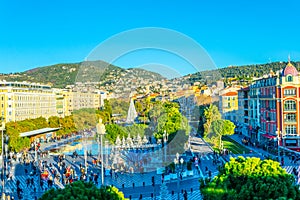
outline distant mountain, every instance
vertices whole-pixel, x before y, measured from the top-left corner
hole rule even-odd
[[[22,72],[10,74],[1,74],[0,77],[1,80],[12,81],[22,81],[37,82],[46,84],[50,84],[56,88],[63,88],[69,85],[73,85],[77,82],[97,82],[101,86],[111,86],[120,82],[124,82],[130,85],[132,81],[126,79],[133,79],[135,83],[137,79],[144,79],[146,83],[150,82],[154,80],[158,80],[158,81],[166,79],[159,74],[142,69],[138,69],[134,68],[130,69],[124,69],[107,63],[103,61],[83,61],[85,62],[73,63],[67,63],[57,64],[49,66],[41,67],[36,68]]]
[[[140,93],[147,91],[147,86],[152,85],[150,88],[156,88],[155,92],[159,92],[166,78],[157,73],[138,68],[132,68],[126,69],[118,67],[102,61],[83,61],[85,62],[73,63],[65,63],[31,69],[24,72],[9,74],[0,74],[0,80],[13,81],[24,81],[37,82],[46,84],[50,84],[54,87],[59,88],[64,88],[68,85],[73,85],[77,82],[93,84],[102,89],[112,92],[114,92],[119,95],[128,94],[133,91]],[[171,80],[169,82],[173,84],[192,84],[196,82],[199,82],[204,85],[210,85],[221,79],[230,84],[231,77],[232,78],[245,84],[250,83],[253,77],[260,77],[265,74],[269,74],[271,70],[275,72],[285,67],[288,62],[275,62],[271,63],[239,66],[232,66],[213,70],[203,71]],[[300,72],[300,61],[296,62],[291,62]]]

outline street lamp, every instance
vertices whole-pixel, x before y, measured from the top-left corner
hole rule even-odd
[[[277,130],[279,131],[276,131],[277,135],[277,143],[278,157],[278,162],[281,163],[280,154],[280,143],[281,131]]]
[[[179,164],[181,164],[181,167],[184,161],[183,158],[180,158],[179,160],[179,153],[176,153],[176,158],[174,158],[174,163],[176,168],[177,176],[177,186],[178,196],[178,200],[180,199],[179,192],[179,187],[180,171]]]
[[[163,135],[163,139],[164,153],[164,163],[166,160],[166,154],[167,146],[166,148],[167,140],[167,134],[165,129]]]
[[[88,136],[86,131],[85,133],[85,129],[83,133],[84,135],[84,161],[85,161],[84,165],[85,169],[84,167],[85,170],[84,171],[86,175],[86,179],[87,178],[88,164],[87,162],[88,158],[88,151],[87,144],[88,146],[87,138]]]
[[[102,136],[105,135],[106,131],[105,126],[102,122],[102,120],[100,117],[99,122],[96,126],[98,137],[98,139],[100,135],[101,150],[100,148],[101,156],[101,182],[103,186],[104,184],[104,171],[103,156],[103,151]],[[99,143],[99,138],[98,141]]]

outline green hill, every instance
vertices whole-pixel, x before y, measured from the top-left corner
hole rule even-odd
[[[190,75],[189,79],[191,83],[198,81],[202,83],[209,84],[221,79],[225,80],[229,78],[237,78],[235,79],[242,82],[245,81],[249,81],[254,77],[260,77],[266,74],[269,74],[272,69],[274,73],[275,72],[284,68],[287,64],[287,62],[271,62],[273,63],[259,64],[252,65],[236,66],[231,66],[214,70],[209,70],[200,72]],[[296,62],[291,62],[300,72],[300,62],[298,61]]]
[[[101,84],[99,85],[109,85],[119,79],[130,71],[130,73],[139,77],[143,78],[143,73],[145,79],[152,78],[159,80],[164,79],[161,75],[141,69],[132,69],[128,70],[107,63],[103,61],[83,61],[85,62],[73,63],[65,63],[35,68],[24,72],[15,73],[11,74],[0,74],[0,80],[13,81],[22,81],[37,82],[46,84],[50,84],[54,87],[59,88],[63,88],[68,85],[72,85],[76,82],[96,82]]]

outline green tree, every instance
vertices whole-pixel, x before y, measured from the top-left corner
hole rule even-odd
[[[93,183],[89,182],[76,181],[76,182],[66,185],[64,189],[53,189],[53,188],[45,192],[39,199],[42,200],[66,200],[64,199],[77,200],[125,200],[124,195],[124,194],[115,187],[109,186],[104,186],[100,188],[97,188]]]
[[[97,116],[95,110],[96,109],[88,108],[83,108],[85,109],[75,110],[73,113],[73,118],[75,125],[78,131],[79,130],[90,129],[96,126],[97,121]]]
[[[218,143],[219,149],[222,150],[222,144],[221,146],[222,140],[222,136],[229,135],[235,134],[234,133],[235,126],[231,121],[227,120],[220,119],[212,122],[211,127],[211,132],[206,136]]]
[[[112,112],[112,114],[121,114],[123,116],[127,116],[127,114],[130,102],[128,100],[118,99],[110,99],[109,102],[111,106]],[[108,112],[110,111],[108,110],[107,110]]]
[[[108,124],[104,127],[106,128],[106,133],[105,138],[109,140],[110,142],[110,143],[114,144],[116,140],[117,136],[119,136],[121,140],[122,138],[123,137],[127,138],[127,134],[122,127],[116,124]]]
[[[153,125],[157,125],[152,128],[155,130],[154,136],[157,138],[162,138],[165,130],[168,135],[169,135],[169,140],[170,140],[175,137],[175,136],[179,130],[183,130],[186,135],[190,130],[190,126],[189,128],[188,120],[179,112],[179,108],[178,104],[170,102],[166,102],[162,105],[158,104],[152,108],[156,111],[150,111],[152,118],[156,119],[157,117],[156,123],[152,124]]]
[[[209,106],[204,109],[203,114],[205,119],[204,128],[204,137],[206,137],[206,135],[210,133],[211,129],[211,125],[213,121],[221,119],[221,115],[218,109],[214,104],[210,104]]]
[[[53,128],[57,128],[60,127],[59,117],[55,116],[52,116],[48,118],[48,121],[49,127]]]
[[[131,137],[137,137],[135,136],[140,135],[140,137],[143,137],[145,134],[145,130],[147,126],[143,124],[134,124],[130,126],[127,126],[123,127],[123,129],[126,133],[126,135],[130,134]]]
[[[109,100],[105,99],[104,102],[104,109],[102,109],[110,114],[111,117],[112,113],[112,108],[111,104]]]
[[[260,158],[250,157],[246,158],[243,157],[233,158],[220,169],[220,173],[212,180],[206,179],[200,179],[200,189],[204,199],[215,200],[227,199],[238,200],[243,199],[247,200],[260,199],[287,199],[300,200],[300,193],[299,188],[295,184],[295,180],[293,176],[289,174],[282,168],[278,162],[271,160],[260,160]]]

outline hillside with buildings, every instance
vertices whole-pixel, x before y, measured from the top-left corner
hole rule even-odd
[[[74,85],[78,82],[79,83],[90,83],[93,85],[102,89],[110,91],[125,87],[126,88],[125,84],[127,84],[129,90],[132,85],[138,85],[142,86],[146,85],[151,82],[156,81],[160,81],[166,79],[159,74],[142,69],[131,68],[129,69],[124,69],[107,63],[102,61],[84,61],[86,62],[74,63],[65,63],[42,67],[36,68],[22,72],[10,74],[0,74],[0,80],[13,81],[23,81],[41,83],[50,85],[55,88],[64,88],[69,85]]]
[[[202,84],[209,85],[221,79],[223,79],[226,85],[232,85],[232,81],[235,81],[242,85],[246,85],[252,82],[253,78],[258,78],[273,71],[275,72],[279,70],[282,70],[287,64],[287,62],[271,62],[273,63],[258,64],[238,66],[230,66],[228,67],[211,70],[202,71],[194,74],[191,74],[186,76],[184,76],[189,78],[189,82],[192,84],[196,82],[201,82]],[[290,62],[295,66],[297,70],[300,70],[300,63],[299,61],[295,62]]]

